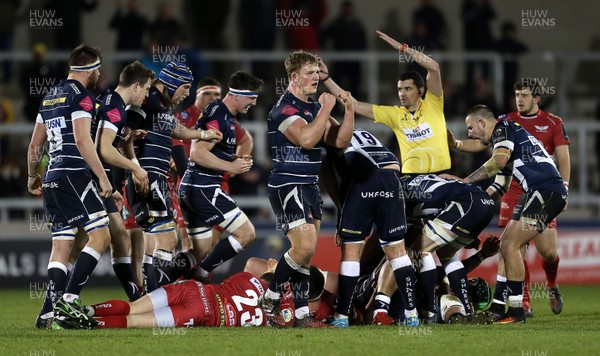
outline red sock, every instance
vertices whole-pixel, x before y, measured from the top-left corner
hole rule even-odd
[[[127,328],[127,317],[124,315],[112,315],[114,316],[109,316],[98,318],[97,319],[98,323],[98,327],[99,329],[106,328]]]
[[[552,288],[556,286],[556,281],[558,268],[560,259],[558,255],[557,254],[556,260],[552,262],[542,261],[542,266],[546,274],[547,284],[548,288]]]
[[[129,315],[130,307],[128,302],[121,300],[109,300],[102,303],[97,304],[92,306],[95,311],[94,316],[98,316],[123,315]]]
[[[530,279],[530,275],[527,261],[525,260],[522,262],[524,263],[525,275],[524,285],[523,296],[523,303],[529,303],[530,301],[529,285]]]

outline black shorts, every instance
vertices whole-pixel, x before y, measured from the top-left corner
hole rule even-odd
[[[126,195],[135,219],[136,224],[145,229],[157,223],[165,221],[173,221],[173,213],[171,205],[171,191],[166,177],[148,171],[150,190],[146,195],[139,194],[135,190],[135,186],[132,180],[131,173],[128,174],[125,185]]]
[[[404,198],[398,171],[386,169],[377,169],[364,180],[354,180],[348,190],[342,210],[338,233],[344,241],[361,241],[370,235],[373,223],[377,228],[380,241],[391,242],[402,240],[407,230]]]
[[[42,189],[46,213],[50,218],[51,231],[57,231],[70,227],[74,228],[82,225],[89,221],[107,215],[101,198],[98,193],[97,186],[89,171],[79,171],[42,184]]]
[[[202,227],[210,228],[214,225],[218,225],[227,219],[241,212],[237,204],[220,186],[208,187],[205,188],[193,186],[183,182],[180,183],[178,195],[185,222],[188,229],[196,229]]]
[[[458,240],[462,243],[468,243],[467,239],[478,236],[488,225],[493,217],[496,210],[495,204],[488,194],[482,191],[472,191],[454,195],[452,200],[438,215],[436,219],[443,227],[451,231],[466,240]]]
[[[527,224],[536,226],[538,232],[544,231],[548,224],[561,213],[567,201],[567,194],[564,194],[542,189],[530,189],[522,195],[514,209],[512,219]]]
[[[302,184],[298,185],[289,185],[274,189],[269,194],[269,199],[273,210],[276,216],[278,226],[287,234],[293,228],[298,227],[304,224],[314,224],[314,220],[321,220],[323,202],[318,185],[313,185]]]

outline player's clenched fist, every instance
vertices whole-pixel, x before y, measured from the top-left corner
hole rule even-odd
[[[335,106],[336,99],[335,98],[332,94],[323,92],[320,96],[318,100],[322,107],[326,108],[331,109]]]
[[[354,110],[353,101],[352,97],[350,92],[347,91],[343,91],[339,93],[338,96],[341,100],[346,110]]]

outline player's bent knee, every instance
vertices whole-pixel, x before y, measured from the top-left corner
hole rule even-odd
[[[52,232],[52,240],[55,241],[67,240],[68,241],[74,241],[77,230],[77,228],[76,228],[69,227],[58,230]]]
[[[428,222],[425,227],[425,233],[428,238],[432,241],[435,246],[428,246],[431,248],[426,249],[427,251],[444,246],[450,243],[455,240],[439,222],[434,220]]]
[[[84,229],[89,236],[93,231],[100,229],[106,229],[108,228],[109,218],[104,214],[105,215],[96,216],[94,217],[83,225]]]
[[[247,222],[249,222],[249,220],[245,213],[239,209],[235,209],[224,215],[226,219],[217,226],[219,226],[230,233],[234,232]],[[253,231],[253,226],[252,229]]]

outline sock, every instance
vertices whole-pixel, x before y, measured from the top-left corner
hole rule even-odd
[[[398,258],[396,258],[390,261],[394,274],[394,276],[403,300],[405,308],[405,316],[417,316],[415,297],[415,281],[416,281],[414,269],[409,257],[405,255]]]
[[[340,273],[338,277],[338,304],[336,310],[338,314],[347,316],[349,315],[354,289],[358,280],[360,271],[360,262],[356,261],[342,261],[340,267]]]
[[[129,301],[134,301],[140,298],[139,290],[136,284],[131,265],[131,257],[118,257],[112,259],[112,264],[115,274],[119,280],[125,291],[128,297]]]
[[[377,292],[373,303],[373,317],[374,317],[379,313],[386,313],[386,315],[389,311],[389,305],[391,301],[390,297],[381,292]]]
[[[530,300],[529,288],[530,276],[527,260],[524,260],[525,276],[524,286],[523,293],[523,301],[524,305],[525,303],[529,304]]]
[[[178,253],[173,260],[171,272],[171,280],[174,281],[178,279],[182,276],[187,272],[192,270],[196,265],[196,260],[191,252],[189,251],[183,251]]]
[[[497,275],[497,280],[493,298],[493,303],[496,304],[500,305],[504,305],[506,304],[507,292],[507,288],[506,277],[499,275]]]
[[[428,313],[435,315],[436,311],[436,301],[435,290],[437,282],[437,269],[432,254],[427,254],[422,257],[420,261],[420,267],[417,276],[416,288],[420,290],[424,297],[425,301],[425,307]]]
[[[559,264],[560,260],[559,256],[557,254],[555,261],[551,262],[542,261],[542,266],[546,274],[547,286],[549,288],[553,288],[557,285],[556,281],[558,269]]]
[[[166,284],[171,283],[171,278],[170,280],[173,258],[173,254],[169,251],[161,249],[155,249],[152,259],[152,265],[155,271],[155,275],[156,285],[159,287]]]
[[[275,270],[274,274],[273,279],[270,284],[267,292],[281,292],[284,288],[285,284],[289,281],[291,277],[301,266],[292,259],[288,250],[280,259]],[[266,294],[269,298],[272,294]]]
[[[144,255],[143,258],[142,270],[146,294],[147,294],[154,290],[158,288],[156,276],[156,272],[153,266],[152,256]]]
[[[508,302],[509,308],[522,308],[523,292],[523,281],[517,281],[507,280]]]
[[[101,256],[101,254],[89,246],[84,247],[76,261],[70,278],[67,286],[65,290],[65,294],[70,294],[78,296],[95,268]],[[65,295],[65,300],[68,300]]]
[[[108,328],[127,328],[127,317],[123,315],[119,315],[117,316],[110,316],[102,317],[97,319],[98,323],[98,327],[99,329]]]
[[[295,315],[297,319],[301,319],[305,317],[309,313],[308,302],[308,298],[310,282],[310,272],[309,268],[304,267],[300,267],[292,276],[290,282],[292,288],[292,292],[294,297]]]
[[[98,316],[102,317],[104,316],[119,315],[128,315],[130,310],[130,305],[128,302],[121,300],[107,300],[107,301],[97,304],[91,306],[94,308],[94,316]]]
[[[220,240],[211,253],[204,259],[200,265],[202,269],[208,272],[212,272],[216,268],[226,261],[227,261],[236,256],[239,252],[243,251],[243,249],[239,242],[232,236],[230,236],[226,239]]]
[[[445,271],[448,278],[451,290],[454,295],[458,297],[463,304],[464,305],[467,316],[473,314],[473,308],[468,295],[467,274],[462,263],[459,260],[450,262],[445,268]]]
[[[42,308],[39,315],[42,316],[49,314],[49,312],[51,317],[55,302],[63,295],[67,282],[67,275],[68,267],[59,262],[49,262],[47,271],[48,275],[48,284],[46,294]]]

